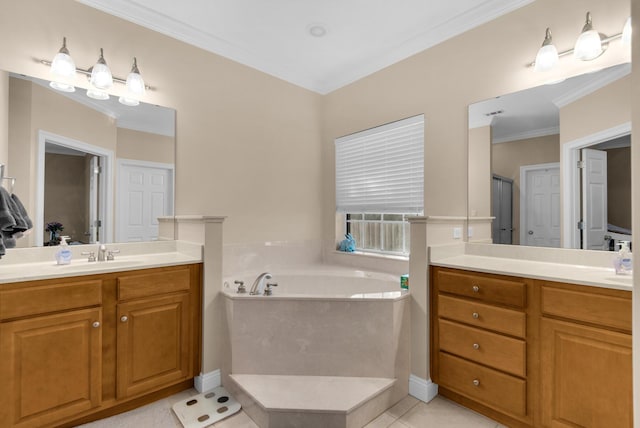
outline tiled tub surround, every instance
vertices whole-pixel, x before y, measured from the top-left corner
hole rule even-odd
[[[307,269],[285,272],[274,271],[270,282],[279,282],[273,296],[252,296],[236,293],[235,288],[224,288],[230,346],[227,367],[223,371],[223,383],[241,402],[245,410],[261,428],[295,426],[316,427],[361,427],[407,395],[409,371],[409,293],[400,291],[399,280],[396,276],[326,267],[313,266]],[[255,275],[240,275],[226,280],[233,286],[233,279],[244,279],[248,289]]]

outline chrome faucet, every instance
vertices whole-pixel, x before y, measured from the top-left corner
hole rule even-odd
[[[97,259],[100,263],[100,261],[104,261],[106,260],[105,256],[106,250],[107,252],[106,245],[102,244],[99,246]]]
[[[264,287],[264,282],[265,278],[267,280],[272,278],[271,274],[267,272],[265,272],[258,275],[258,276],[253,283],[249,293],[251,295],[257,295],[262,294]]]

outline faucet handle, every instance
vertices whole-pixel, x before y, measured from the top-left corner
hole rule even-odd
[[[271,287],[275,287],[279,285],[276,283],[267,283],[266,285],[266,289],[264,290],[264,294],[265,296],[269,296],[272,295],[273,291]]]
[[[106,260],[109,261],[113,261],[114,259],[114,254],[116,254],[120,253],[120,250],[118,249],[110,249],[112,250],[108,250]]]
[[[88,256],[88,262],[96,262],[96,259],[95,252],[91,251],[89,252],[81,252],[81,255],[84,255]]]
[[[237,293],[242,294],[246,293],[246,288],[244,285],[244,281],[240,280],[236,280],[235,279],[234,284],[238,285],[237,292]]]

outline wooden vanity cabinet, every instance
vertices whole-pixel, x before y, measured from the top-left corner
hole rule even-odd
[[[3,285],[0,289],[0,380],[0,427],[39,427],[49,425],[56,421],[99,407],[101,403],[102,335],[102,314],[101,305],[102,281],[97,278],[88,280],[52,280]]]
[[[550,427],[633,427],[632,377],[631,292],[548,282],[541,282],[541,309],[542,313],[541,330],[541,393],[542,425]]]
[[[176,387],[186,389],[200,369],[201,301],[201,264],[194,264],[117,273],[7,284],[0,284],[0,399],[0,428],[13,427],[71,426],[138,406],[176,391]]]
[[[629,427],[633,426],[631,331],[631,292],[627,291],[535,280],[437,267],[431,267],[431,372],[441,394],[511,427]]]

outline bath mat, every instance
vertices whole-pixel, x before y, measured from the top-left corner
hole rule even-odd
[[[173,405],[172,408],[177,417],[185,428],[203,428],[211,425],[223,419],[236,413],[241,409],[241,405],[222,387],[218,387],[214,389],[179,402]]]

